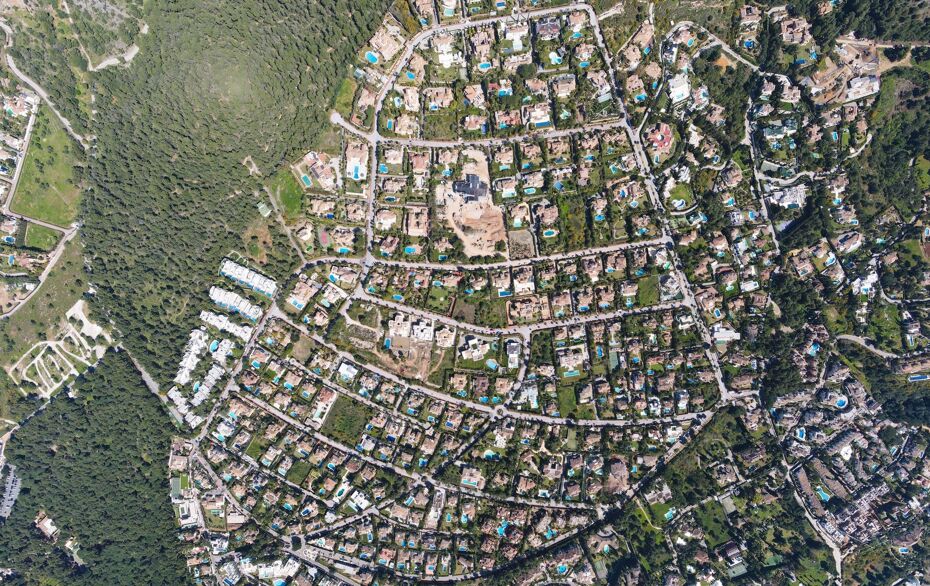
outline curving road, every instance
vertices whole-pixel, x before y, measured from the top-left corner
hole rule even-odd
[[[83,149],[87,150],[91,144],[91,137],[84,136],[75,131],[70,121],[61,114],[52,101],[48,94],[40,85],[25,74],[17,67],[11,55],[7,51],[6,56],[7,64],[14,75],[33,90],[43,99],[53,112],[66,130]],[[8,49],[13,46],[13,38],[14,34],[13,30],[5,20],[0,19],[0,27],[6,34],[7,38],[5,48]]]

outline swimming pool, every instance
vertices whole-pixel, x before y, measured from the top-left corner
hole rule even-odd
[[[371,51],[367,51],[365,54],[365,58],[372,64],[376,64],[380,61],[378,57],[375,53]]]

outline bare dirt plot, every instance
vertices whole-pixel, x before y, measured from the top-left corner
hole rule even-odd
[[[532,233],[528,230],[516,230],[508,232],[509,248],[509,259],[516,260],[530,258],[536,255],[535,242]]]
[[[463,250],[467,257],[486,256],[492,256],[497,254],[497,243],[506,241],[506,229],[502,210],[489,201],[464,203],[460,198],[453,196],[447,199],[446,208],[450,226],[463,243]]]

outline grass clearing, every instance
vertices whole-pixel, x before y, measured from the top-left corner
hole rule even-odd
[[[269,442],[265,438],[256,436],[252,438],[244,453],[252,459],[257,461],[259,457],[263,454],[269,445]]]
[[[903,348],[900,325],[900,315],[896,305],[888,303],[889,304],[878,304],[869,315],[868,326],[869,335],[876,341],[877,347],[893,352],[899,352]]]
[[[56,230],[32,223],[28,223],[25,238],[25,244],[27,247],[36,248],[44,251],[48,251],[55,247],[61,237],[61,233]]]
[[[923,191],[930,189],[930,161],[922,155],[917,158],[915,163],[918,186]]]
[[[75,180],[74,167],[78,163],[77,149],[63,128],[44,103],[39,109],[32,138],[26,154],[21,177],[11,205],[12,210],[23,215],[62,226],[69,226],[77,217],[80,194],[80,189]]]
[[[650,275],[640,280],[638,284],[637,297],[637,305],[644,307],[654,305],[658,303],[660,294],[659,289],[659,277],[656,275]]]
[[[731,539],[726,522],[726,515],[722,506],[718,503],[714,501],[708,501],[695,510],[695,514],[705,534],[705,539],[709,548],[714,549]]]
[[[577,401],[575,391],[573,387],[561,387],[558,391],[559,412],[562,417],[566,417],[573,416],[577,406]]]
[[[302,484],[309,474],[313,466],[305,460],[296,460],[288,471],[286,477],[287,480],[296,484]]]
[[[374,416],[374,410],[341,394],[331,408],[321,427],[321,433],[334,438],[343,443],[353,446],[357,443],[367,423]]]
[[[351,115],[353,108],[354,101],[358,85],[352,77],[346,76],[343,80],[340,86],[335,99],[335,110],[341,114],[344,118],[348,119]]]
[[[303,190],[291,171],[287,168],[283,168],[274,175],[269,184],[269,188],[273,194],[281,204],[284,218],[286,222],[291,223],[299,219],[301,213],[303,196]]]

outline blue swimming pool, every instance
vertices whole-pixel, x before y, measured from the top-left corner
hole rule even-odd
[[[365,58],[372,64],[376,64],[380,61],[377,55],[371,51],[367,51],[365,54]]]

